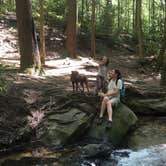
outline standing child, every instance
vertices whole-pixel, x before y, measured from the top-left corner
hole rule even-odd
[[[99,91],[103,91],[104,86],[106,81],[107,71],[108,71],[109,59],[105,56],[103,56],[103,57],[99,63],[98,69],[97,80],[97,86],[96,93],[97,95]]]

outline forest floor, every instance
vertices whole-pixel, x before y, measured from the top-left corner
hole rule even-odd
[[[54,87],[68,91],[72,91],[70,80],[70,75],[71,71],[76,70],[83,74],[87,75],[89,80],[90,88],[90,92],[94,93],[95,85],[95,79],[97,72],[97,61],[89,57],[89,52],[90,50],[79,44],[78,57],[77,59],[73,59],[65,57],[64,44],[64,37],[61,31],[54,28],[47,30],[46,41],[47,54],[46,57],[45,73],[42,77],[35,74],[28,74],[20,73],[19,70],[20,56],[18,52],[18,48],[17,33],[16,27],[7,25],[9,24],[2,20],[0,22],[0,63],[7,65],[10,70],[6,76],[11,82],[15,84],[20,91],[24,94],[24,99],[30,104],[34,103],[40,99],[42,91],[46,89],[53,89]],[[135,54],[126,49],[121,47],[115,49],[107,46],[99,42],[97,45],[97,49],[96,60],[103,56],[107,56],[110,60],[109,68],[115,68],[120,69],[124,79],[127,84],[132,84],[137,83],[157,86],[159,85],[160,75],[153,70],[153,57],[146,57],[146,61],[145,64],[140,64]],[[13,90],[12,94],[19,93],[14,95],[20,95],[18,90]]]

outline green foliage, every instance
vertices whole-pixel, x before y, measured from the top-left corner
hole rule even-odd
[[[96,33],[104,34],[108,35],[109,34],[117,34],[126,33],[131,34],[135,38],[135,11],[136,13],[135,4],[136,0],[132,1],[128,0],[124,1],[120,0],[96,0]],[[142,27],[144,39],[145,53],[150,54],[156,54],[159,50],[160,47],[158,43],[160,43],[161,39],[163,36],[165,9],[165,3],[163,0],[159,1],[148,0],[142,0]],[[64,29],[66,24],[66,0],[44,0],[45,18],[45,23],[49,26],[57,26]],[[78,18],[79,32],[84,32],[84,34],[89,34],[91,31],[91,24],[92,4],[92,0],[77,0],[78,12]],[[0,6],[0,13],[9,12],[15,10],[15,0],[2,0]],[[33,14],[36,22],[39,23],[39,0],[32,0],[32,6]]]
[[[5,14],[3,13],[11,12],[15,11],[15,0],[4,0],[6,1],[1,1],[0,8],[0,14]]]
[[[65,8],[66,8],[65,4],[65,0],[45,0],[44,3],[44,12],[46,25],[47,24],[51,26],[63,25],[64,24],[65,16],[66,15],[65,12]],[[39,21],[39,0],[36,0],[32,1],[33,14],[37,21]]]

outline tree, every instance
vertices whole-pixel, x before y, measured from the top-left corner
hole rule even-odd
[[[166,87],[166,11],[165,10],[165,14],[164,29],[164,34],[161,48],[159,56],[159,64],[157,65],[162,66],[161,71],[161,85],[165,85]],[[166,10],[166,1],[166,0],[165,1],[165,7]]]
[[[140,60],[142,60],[144,56],[143,55],[143,47],[142,32],[142,25],[141,14],[141,10],[142,0],[136,0],[136,32],[137,36],[136,34],[137,38],[136,36],[137,40],[137,47],[136,45],[137,49],[136,47],[137,55],[139,56]]]
[[[77,5],[76,0],[67,0],[67,28],[66,32],[67,36],[66,41],[66,46],[67,52],[71,57],[76,58],[76,33],[77,29],[76,26],[77,19],[76,21],[77,17]]]
[[[44,0],[39,0],[40,10],[40,50],[41,62],[43,66],[45,63],[45,58],[46,54],[45,47],[45,36],[44,21]]]
[[[41,65],[40,60],[39,50],[38,48],[36,35],[34,22],[32,16],[31,1],[29,0],[16,0],[16,11],[17,21],[18,31],[19,45],[21,58],[20,59],[20,66],[21,70],[24,70],[28,68],[35,68],[33,67],[40,69]]]
[[[166,9],[165,11],[165,16],[164,21],[165,19],[164,24],[164,31],[162,41],[160,50],[158,58],[157,70],[160,71],[160,70],[163,65],[164,56],[166,48]],[[166,3],[165,5],[165,10],[166,8]]]
[[[91,57],[95,58],[95,10],[96,0],[92,0],[92,9],[91,24],[92,24],[91,27],[92,27],[91,30]]]

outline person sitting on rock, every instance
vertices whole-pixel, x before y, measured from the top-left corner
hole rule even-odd
[[[105,112],[105,111],[107,107],[108,117],[108,121],[107,128],[110,128],[112,124],[112,106],[117,106],[120,102],[120,90],[122,89],[122,85],[121,74],[119,70],[115,69],[114,69],[109,72],[110,79],[111,78],[109,82],[108,87],[107,93],[99,93],[99,96],[102,96],[103,98],[101,105],[100,111],[99,118],[97,123],[100,124],[101,124],[103,120],[103,116]]]

